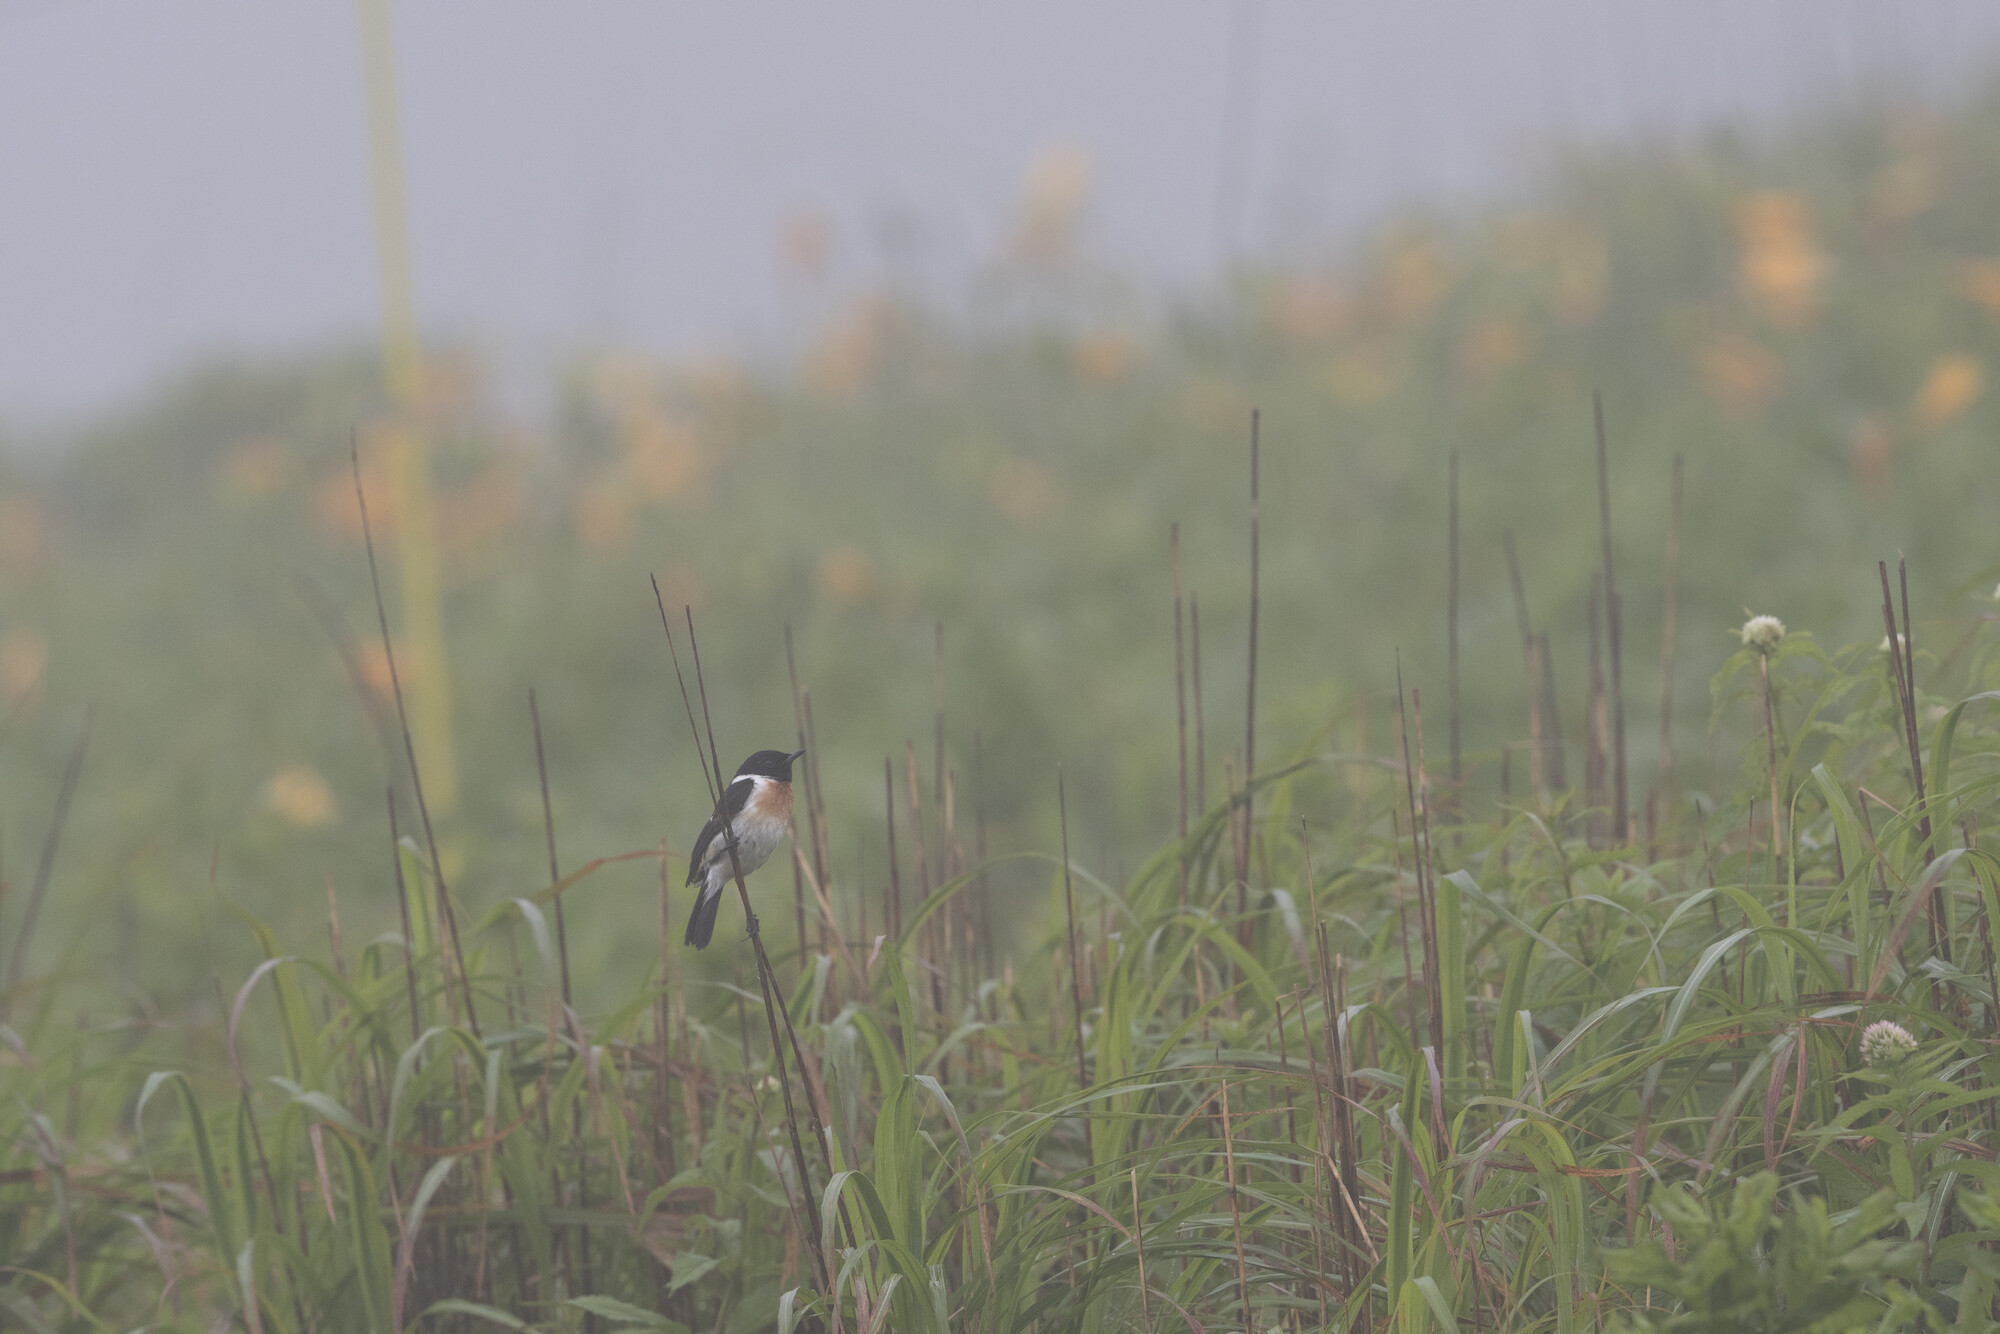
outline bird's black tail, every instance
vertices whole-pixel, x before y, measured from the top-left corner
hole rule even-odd
[[[689,916],[684,943],[698,949],[705,948],[710,942],[717,914],[723,895],[719,890],[713,893],[705,892],[699,895],[696,903]]]

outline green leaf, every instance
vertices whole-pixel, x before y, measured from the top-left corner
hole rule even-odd
[[[672,1270],[672,1278],[669,1293],[674,1293],[697,1281],[715,1269],[721,1262],[719,1258],[684,1251],[675,1254]]]
[[[664,1334],[687,1334],[687,1327],[681,1323],[613,1297],[602,1295],[587,1295],[569,1299],[567,1305],[615,1322],[620,1328],[634,1328],[660,1331]]]
[[[512,1329],[523,1330],[530,1328],[523,1320],[505,1311],[477,1303],[458,1299],[444,1299],[434,1303],[418,1316],[418,1324],[431,1315],[454,1314],[467,1315]]]

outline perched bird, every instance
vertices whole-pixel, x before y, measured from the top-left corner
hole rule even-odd
[[[685,943],[699,949],[709,944],[723,892],[739,868],[746,877],[764,864],[788,830],[792,806],[792,765],[804,751],[759,750],[743,761],[724,793],[717,810],[702,829],[693,846],[687,884],[701,887],[686,928]],[[725,824],[734,835],[735,857],[733,864]]]

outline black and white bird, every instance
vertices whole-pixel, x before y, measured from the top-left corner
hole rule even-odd
[[[746,877],[764,864],[788,831],[792,807],[792,765],[804,751],[759,750],[744,760],[726,789],[717,810],[702,829],[693,846],[687,884],[701,886],[686,929],[685,943],[699,949],[709,944],[724,891],[739,869]],[[733,865],[725,825],[734,833],[735,857]]]

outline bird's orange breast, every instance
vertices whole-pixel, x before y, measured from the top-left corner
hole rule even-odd
[[[774,780],[766,780],[757,783],[746,806],[745,814],[761,820],[788,822],[792,811],[793,797],[791,784]]]

